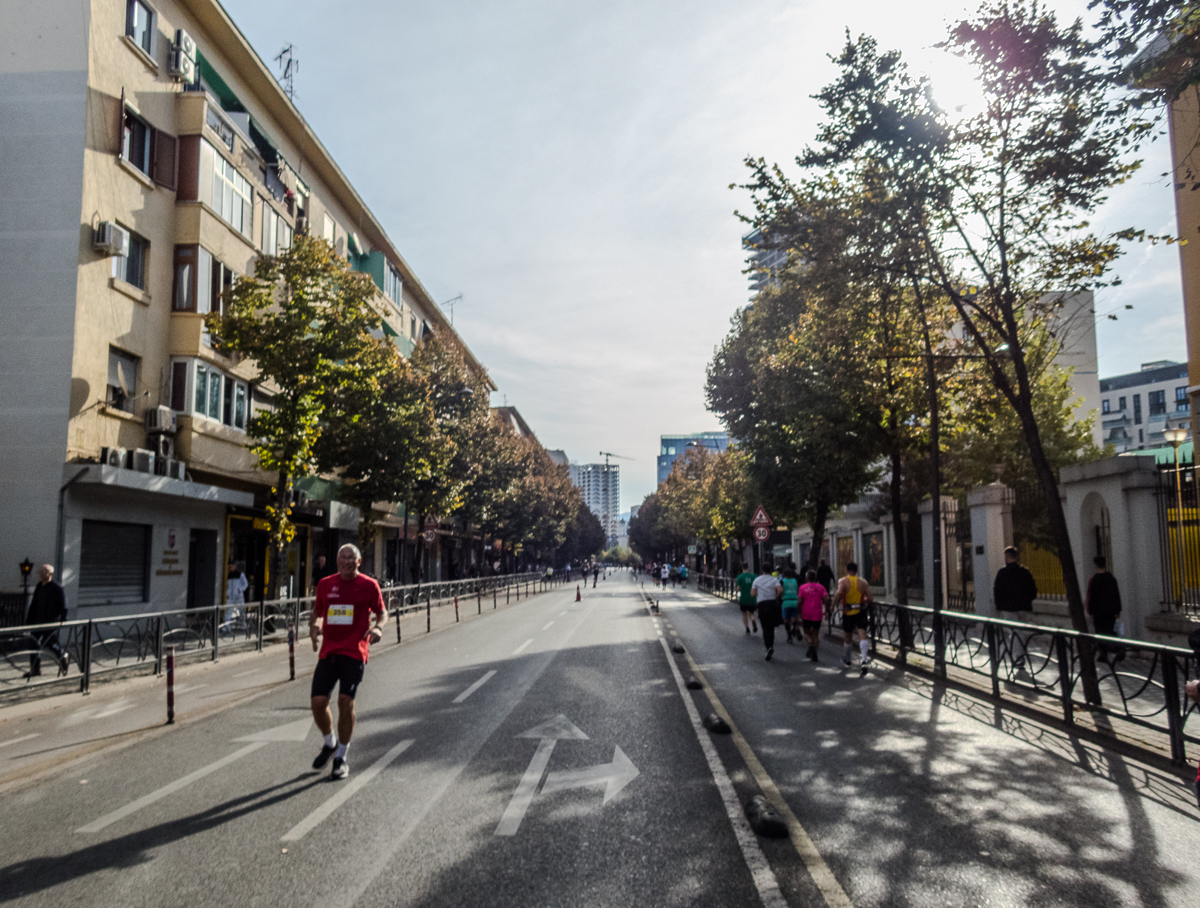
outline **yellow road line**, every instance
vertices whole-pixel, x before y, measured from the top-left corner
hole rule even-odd
[[[844,891],[823,859],[811,838],[795,816],[776,785],[763,766],[692,657],[691,652],[684,654],[690,669],[701,683],[714,711],[729,725],[733,741],[753,777],[765,796],[778,813],[783,817],[789,830],[790,839],[829,908],[853,908],[852,902]]]

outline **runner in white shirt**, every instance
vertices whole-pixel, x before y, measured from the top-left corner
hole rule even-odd
[[[770,661],[773,655],[774,633],[776,625],[780,623],[781,615],[778,601],[782,594],[782,583],[764,569],[756,578],[751,588],[756,597],[758,608],[758,619],[762,626],[764,644],[766,648],[766,660]]]

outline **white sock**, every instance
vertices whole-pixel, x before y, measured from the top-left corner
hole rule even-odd
[[[339,741],[336,748],[334,756],[335,759],[344,759],[348,748],[349,744],[343,743]]]
[[[868,661],[869,657],[869,640],[859,640],[861,659],[864,662]]]
[[[323,743],[325,747],[335,747],[336,743],[336,737],[331,733],[323,736]]]

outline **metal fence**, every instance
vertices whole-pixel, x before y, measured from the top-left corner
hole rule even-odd
[[[310,613],[313,598],[301,598],[70,621],[52,624],[0,627],[0,697],[34,691],[53,693],[75,687],[87,693],[93,679],[101,675],[161,673],[166,647],[174,647],[177,662],[213,660],[224,654],[262,648],[267,644],[286,641],[289,624],[297,629]],[[424,612],[426,633],[432,630],[434,609],[454,607],[454,620],[459,621],[461,610],[474,606],[477,614],[570,581],[571,574],[522,573],[509,575],[382,588],[385,606],[396,622],[397,640],[402,640],[403,617]]]
[[[1200,616],[1200,522],[1197,510],[1197,490],[1194,464],[1181,464],[1161,467],[1158,476],[1157,501],[1158,505],[1163,603],[1178,611]]]

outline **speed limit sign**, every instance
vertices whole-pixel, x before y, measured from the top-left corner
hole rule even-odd
[[[436,540],[437,533],[436,529],[432,528],[426,528],[423,532],[424,539],[428,543],[432,543]]]
[[[760,526],[754,528],[754,537],[756,541],[763,542],[767,541],[770,536],[770,531],[769,527]]]

